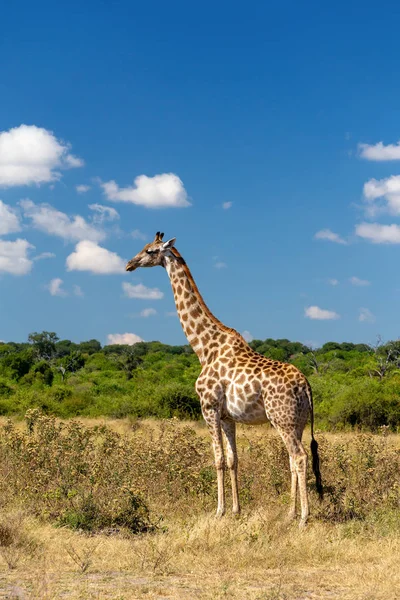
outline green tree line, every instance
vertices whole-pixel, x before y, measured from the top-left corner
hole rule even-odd
[[[194,388],[195,381],[200,371],[199,361],[189,345],[171,346],[156,341],[138,343],[134,345],[102,345],[95,339],[78,343],[60,339],[55,332],[31,332],[26,343],[0,343],[0,415],[23,415],[29,408],[39,408],[46,412],[63,418],[78,416],[104,416],[113,417],[200,418],[200,407]],[[308,377],[313,389],[317,427],[326,429],[359,428],[373,430],[383,426],[397,431],[400,426],[400,340],[383,343],[379,339],[375,345],[329,342],[317,349],[312,349],[299,342],[269,338],[265,340],[253,340],[250,344],[254,350],[273,359],[293,363]]]

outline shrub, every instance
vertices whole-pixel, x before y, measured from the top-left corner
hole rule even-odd
[[[118,437],[105,428],[86,428],[74,421],[66,425],[56,422],[54,418],[45,416],[37,409],[26,414],[28,428],[26,432],[19,432],[10,421],[3,428],[0,452],[3,471],[2,486],[10,486],[15,494],[33,514],[56,521],[61,524],[93,531],[110,527],[123,527],[135,533],[152,528],[147,507],[136,488],[126,461],[121,459],[121,455],[118,451]]]
[[[161,407],[166,413],[166,417],[177,417],[183,419],[195,419],[199,418],[201,414],[200,403],[197,395],[192,386],[173,382],[159,389],[158,395],[156,397]]]
[[[0,396],[3,397],[9,397],[13,392],[14,391],[12,387],[5,381],[0,379]]]

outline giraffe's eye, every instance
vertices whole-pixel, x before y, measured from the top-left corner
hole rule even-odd
[[[159,250],[157,249],[152,249],[154,250],[149,249],[145,251],[147,252],[146,253],[150,255],[152,255],[158,253]]]

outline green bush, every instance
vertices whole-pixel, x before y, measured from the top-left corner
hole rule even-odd
[[[162,409],[165,410],[167,417],[177,417],[183,419],[196,419],[200,417],[201,413],[200,405],[198,397],[192,386],[178,383],[170,383],[159,390],[156,397]]]

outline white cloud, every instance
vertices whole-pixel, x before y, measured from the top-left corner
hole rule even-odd
[[[73,291],[74,295],[80,297],[84,297],[84,292],[82,290],[80,286],[75,284],[73,287]]]
[[[366,206],[366,211],[369,216],[373,216],[379,213],[387,213],[395,215],[400,215],[400,175],[396,175],[380,180],[372,179],[365,183],[363,189],[364,199]]]
[[[365,222],[356,226],[355,232],[357,236],[376,244],[400,244],[400,226],[394,224],[388,225],[384,225],[376,223],[365,223]]]
[[[3,272],[9,273],[15,275],[24,275],[30,272],[33,263],[28,257],[28,251],[35,248],[26,240],[22,239],[18,239],[14,241],[6,241],[0,240],[0,273]]]
[[[246,340],[244,341],[250,342],[254,339],[251,333],[247,330],[246,330],[242,332],[242,337]]]
[[[88,271],[97,274],[125,273],[125,261],[115,253],[108,250],[89,240],[84,240],[77,244],[74,252],[67,257],[66,261],[67,271]]]
[[[83,166],[83,161],[69,153],[70,145],[58,140],[51,131],[31,125],[23,125],[0,133],[0,187],[6,187],[39,184],[58,180],[61,176],[59,169],[75,168]]]
[[[146,234],[142,233],[139,229],[136,229],[131,232],[132,239],[144,240],[143,241],[147,239],[147,238]]]
[[[362,143],[358,144],[358,149],[360,157],[368,160],[375,161],[383,161],[400,160],[400,141],[396,144],[390,144],[386,146],[381,142],[376,143],[378,144],[372,145]]]
[[[102,205],[96,203],[88,206],[88,208],[98,214],[95,214],[92,219],[94,223],[101,224],[106,221],[112,221],[120,219],[118,212],[114,208]]]
[[[338,280],[334,278],[331,278],[327,280],[327,282],[329,285],[336,286],[340,283],[339,282]]]
[[[63,238],[64,240],[73,241],[88,240],[96,242],[103,240],[105,237],[105,232],[86,222],[84,218],[78,215],[71,217],[64,213],[47,204],[36,205],[30,199],[21,200],[20,204],[26,217],[30,218],[34,227],[39,230],[49,234]]]
[[[333,232],[329,229],[325,229],[318,231],[314,236],[315,239],[331,241],[332,242],[344,245],[348,243],[338,234]]]
[[[3,235],[20,231],[21,227],[20,226],[19,219],[14,209],[0,200],[0,235]]]
[[[218,262],[215,262],[214,266],[216,269],[220,269],[227,268],[227,264],[221,261],[216,261]]]
[[[231,208],[233,204],[233,202],[229,201],[228,202],[224,202],[222,205],[222,208],[225,210],[227,210]]]
[[[124,291],[124,295],[128,297],[128,298],[145,299],[155,300],[162,299],[164,295],[158,288],[148,288],[142,284],[133,285],[126,282],[122,282],[122,287]]]
[[[66,291],[62,289],[63,280],[59,278],[55,278],[50,281],[50,282],[46,287],[49,291],[52,296],[59,296],[64,297],[68,294],[67,293]]]
[[[134,333],[125,333],[123,334],[108,334],[107,339],[109,345],[117,344],[126,345],[133,345],[144,340]]]
[[[317,306],[311,306],[305,309],[305,317],[315,320],[333,320],[341,318],[336,312],[328,310],[322,309]]]
[[[352,285],[363,287],[361,286],[368,286],[370,285],[370,281],[361,279],[355,276],[354,276],[349,279],[349,280]]]
[[[32,258],[34,259],[31,260],[36,261],[42,260],[44,259],[55,258],[56,255],[54,253],[48,252],[44,252],[40,254]]]
[[[135,178],[133,187],[120,188],[115,181],[111,181],[100,184],[107,198],[112,201],[119,202],[127,202],[142,206],[149,208],[186,207],[190,205],[187,194],[182,181],[178,176],[172,173],[166,173],[149,177],[145,175],[141,175]]]
[[[83,184],[79,184],[81,185],[77,185],[75,188],[78,193],[81,194],[88,192],[91,188],[91,186]]]
[[[370,323],[374,323],[376,319],[372,312],[367,308],[360,308],[358,321],[363,322]]]
[[[145,308],[147,309],[143,309],[140,313],[140,317],[147,318],[151,316],[153,316],[157,314],[157,311],[153,308]]]

